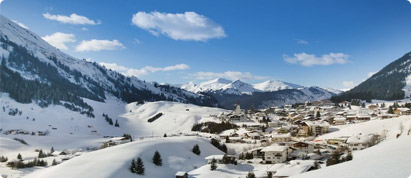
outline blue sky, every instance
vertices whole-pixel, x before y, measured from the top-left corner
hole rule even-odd
[[[276,79],[307,86],[331,87],[340,89],[352,87],[366,79],[370,73],[376,72],[392,61],[411,51],[411,3],[406,0],[298,0],[266,0],[256,1],[234,0],[220,1],[200,0],[196,1],[188,0],[169,1],[147,0],[136,1],[132,0],[76,0],[64,1],[42,0],[3,0],[0,5],[0,14],[22,24],[68,54],[81,59],[90,59],[129,75],[134,75],[143,80],[171,83],[185,83],[189,81],[199,82],[217,77],[232,79],[240,79],[250,83],[256,83],[270,79]]]

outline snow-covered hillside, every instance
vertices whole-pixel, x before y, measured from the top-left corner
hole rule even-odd
[[[181,133],[179,132],[187,133],[191,131],[192,126],[196,123],[201,122],[202,119],[206,120],[211,115],[216,115],[223,112],[227,113],[228,111],[223,109],[197,106],[190,104],[185,104],[174,102],[166,102],[160,101],[158,102],[152,102],[141,105],[137,105],[136,103],[131,103],[125,106],[127,112],[121,116],[128,119],[128,125],[132,125],[137,126],[144,130],[144,133],[153,133],[156,135],[161,135],[165,133]],[[154,117],[161,113],[160,117],[149,123],[148,120]]]
[[[337,126],[332,126],[330,130],[336,130],[336,131],[325,134],[318,137],[317,139],[322,140],[330,138],[334,138],[344,136],[351,136],[360,134],[371,134],[386,135],[387,139],[391,139],[395,138],[397,134],[401,133],[401,126],[404,132],[411,129],[411,116],[402,116],[397,118],[392,119],[378,120],[380,119],[373,120],[366,122],[354,124],[341,125]]]
[[[314,178],[321,177],[344,178],[350,177],[351,178],[384,178],[388,177],[397,178],[406,178],[411,176],[411,156],[410,152],[411,148],[411,135],[406,135],[406,134],[396,139],[390,139],[365,150],[354,152],[353,160],[346,162],[321,169],[312,171],[293,177],[294,178]]]
[[[129,170],[130,163],[133,158],[141,157],[145,168],[145,175],[140,177],[154,177],[158,178],[167,177],[172,177],[177,171],[190,171],[207,163],[204,157],[215,154],[221,154],[223,153],[210,144],[208,140],[195,137],[170,137],[164,138],[147,139],[108,148],[93,152],[87,153],[58,165],[47,169],[37,171],[24,177],[27,178],[63,178],[84,177],[113,178],[134,178],[137,174],[132,174]],[[163,166],[155,166],[152,162],[153,153],[157,150],[161,154]],[[200,155],[193,154],[191,150],[195,144],[199,145],[201,151]]]
[[[54,105],[44,108],[39,107],[37,104],[31,103],[25,104],[19,103],[12,99],[5,93],[0,93],[0,156],[4,156],[11,159],[16,158],[17,153],[21,153],[25,159],[33,159],[39,154],[33,150],[38,149],[48,150],[53,146],[56,150],[73,149],[82,149],[82,150],[98,148],[111,137],[117,137],[121,136],[125,133],[132,135],[135,139],[151,137],[161,137],[165,134],[170,135],[182,133],[189,133],[194,123],[213,120],[210,114],[217,114],[228,111],[222,109],[196,106],[196,105],[162,101],[158,102],[148,102],[139,105],[135,102],[128,104],[121,101],[116,98],[107,98],[106,102],[98,102],[91,100],[85,99],[86,102],[94,108],[95,118],[91,118],[58,105]],[[0,172],[5,173],[14,177],[20,177],[35,170],[32,169],[13,170],[0,163]],[[117,120],[120,127],[116,127],[108,123],[102,115],[107,114],[114,122]],[[148,120],[160,112],[164,114],[156,120],[150,123]],[[14,138],[22,139],[26,141],[29,145],[24,145],[14,140]],[[194,159],[197,161],[203,165],[204,160],[202,159]],[[46,136],[39,136],[39,132],[46,133]],[[176,154],[176,162],[181,161],[181,159],[177,158],[179,154]],[[9,134],[6,135],[9,131],[14,131]],[[195,162],[187,162],[188,165]],[[52,159],[47,161],[51,164]],[[166,140],[164,144],[170,143]],[[171,168],[173,171],[178,169]],[[209,152],[204,150],[205,154]],[[15,115],[11,114],[16,111]],[[35,135],[31,135],[34,131]]]
[[[127,77],[121,74],[105,68],[96,63],[74,58],[57,49],[29,30],[21,27],[5,17],[0,15],[0,56],[5,58],[4,67],[16,72],[25,79],[38,81],[42,83],[52,84],[58,87],[65,88],[72,91],[67,91],[77,96],[97,100],[102,100],[112,96],[116,97],[128,102],[140,100],[148,100],[152,101],[161,100],[168,100],[192,103],[211,106],[216,104],[210,98],[175,87],[169,86],[163,86],[153,82],[147,82],[140,80],[135,77]],[[0,91],[7,92],[14,89],[12,89],[2,86]],[[8,70],[1,70],[2,74]],[[4,76],[9,76],[9,74],[4,74]],[[57,100],[63,100],[62,97]]]
[[[261,83],[255,84],[252,86],[255,88],[262,91],[275,91],[287,89],[293,89],[300,88],[304,87],[296,84],[294,84],[285,82],[277,80],[268,80],[266,81]]]
[[[47,131],[52,136],[93,135],[100,136],[120,136],[125,133],[131,134],[134,136],[148,136],[153,134],[156,136],[161,136],[165,133],[185,133],[190,132],[193,125],[203,119],[207,119],[211,114],[216,115],[222,112],[227,112],[227,110],[217,108],[205,107],[182,103],[161,101],[157,102],[147,102],[144,104],[138,104],[135,102],[127,104],[115,98],[108,99],[106,103],[89,100],[85,100],[94,108],[95,118],[90,118],[77,112],[74,112],[62,106],[55,105],[43,108],[34,103],[26,104],[19,103],[12,99],[5,93],[0,93],[0,106],[1,110],[0,127],[4,131],[15,129],[21,129],[29,132],[38,131]],[[107,122],[102,114],[107,114],[114,122],[118,120],[120,127],[115,127]],[[147,121],[159,113],[164,114],[152,123]],[[16,108],[22,114],[10,115],[8,113]]]

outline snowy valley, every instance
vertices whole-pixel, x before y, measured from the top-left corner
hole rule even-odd
[[[239,72],[227,72],[245,75],[240,77],[218,72],[183,73],[195,78],[195,83],[186,78],[185,84],[162,84],[143,80],[135,75],[127,75],[120,70],[110,69],[99,63],[73,57],[15,21],[0,15],[0,178],[130,178],[139,177],[162,178],[239,178],[314,178],[318,177],[343,178],[381,178],[386,177],[405,178],[411,176],[411,51],[346,91],[309,85],[301,85]],[[187,41],[177,35],[186,34],[161,30],[162,27],[144,23],[155,22],[155,16],[161,16],[158,21],[173,17],[178,19],[162,21],[164,26],[184,21],[189,21],[183,27],[191,29],[185,33],[201,31],[204,26],[211,25],[213,33],[223,28],[204,16],[191,12],[180,14],[163,14],[157,11],[152,13],[139,12],[133,16],[132,23],[162,40],[161,35],[171,35],[173,40]],[[310,58],[309,64],[302,62],[301,66],[324,65],[349,63],[348,55],[333,53],[320,57],[303,53]],[[173,66],[159,68],[148,66],[138,69],[116,66],[145,75],[176,70]],[[291,66],[301,62],[300,55],[290,57],[284,54],[283,60]],[[202,36],[193,35],[195,41],[208,48],[208,41]],[[95,21],[72,14],[76,18],[87,21],[88,25],[101,25],[100,19]],[[63,24],[71,23],[58,16],[48,14],[42,14],[47,20],[63,19]],[[307,41],[293,39],[300,45],[308,45]],[[151,20],[135,20],[134,18],[148,16]],[[150,43],[134,39],[133,44]],[[227,37],[224,32],[215,38]],[[80,31],[90,30],[84,27]],[[309,73],[307,69],[300,70]]]

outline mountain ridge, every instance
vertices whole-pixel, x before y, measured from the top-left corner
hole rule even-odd
[[[10,93],[10,96],[18,101],[28,103],[33,101],[41,103],[45,106],[52,104],[63,104],[62,101],[72,102],[66,107],[77,111],[85,107],[92,113],[92,109],[80,98],[86,98],[98,101],[104,101],[109,94],[129,103],[135,101],[156,101],[163,100],[180,102],[208,106],[217,106],[217,102],[213,98],[196,93],[189,92],[169,85],[160,85],[155,82],[148,82],[142,81],[134,77],[127,77],[117,72],[105,68],[94,62],[76,59],[52,46],[31,31],[23,28],[0,14],[0,55],[2,63],[0,72],[2,82],[8,84],[0,86],[0,91]],[[30,92],[30,88],[36,89]],[[21,90],[29,91],[26,93]]]
[[[411,52],[408,52],[401,57],[394,61],[390,63],[379,71],[366,80],[350,90],[345,92],[340,95],[333,97],[332,100],[336,102],[347,101],[354,99],[360,99],[364,100],[371,101],[371,99],[388,100],[394,100],[407,98],[411,97]]]

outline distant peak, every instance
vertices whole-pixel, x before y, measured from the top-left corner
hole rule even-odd
[[[210,82],[221,83],[227,84],[231,82],[232,81],[222,78],[217,78],[215,79],[210,81]]]

